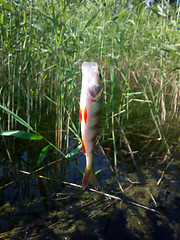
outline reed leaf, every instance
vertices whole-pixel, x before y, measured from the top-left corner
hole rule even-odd
[[[17,130],[15,131],[4,131],[0,132],[0,135],[3,136],[9,137],[11,136],[20,138],[24,139],[33,140],[39,140],[43,139],[43,137],[39,135],[36,135],[36,134],[24,131]]]
[[[40,154],[37,162],[38,166],[42,163],[48,152],[51,146],[52,145],[47,145],[47,146],[43,148]]]
[[[76,148],[65,156],[67,158],[69,158],[73,156],[79,152],[82,148],[82,144],[79,144],[77,148]]]
[[[38,136],[39,134],[35,132],[37,131],[34,131],[32,127],[25,121],[20,117],[13,112],[7,108],[3,106],[0,104],[1,111],[2,110],[3,110],[8,114],[11,116],[22,125],[24,126],[31,131],[37,134]]]

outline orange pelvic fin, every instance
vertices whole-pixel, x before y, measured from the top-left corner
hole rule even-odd
[[[80,108],[79,112],[80,118],[80,122],[82,122],[82,109]]]
[[[85,125],[87,125],[87,107],[85,107],[83,115],[84,119]]]
[[[91,169],[89,170],[86,168],[83,178],[82,184],[82,188],[85,189],[87,186],[89,182],[96,188],[98,187],[98,184],[97,179],[95,174],[94,169]]]

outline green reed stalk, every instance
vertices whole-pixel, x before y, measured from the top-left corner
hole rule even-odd
[[[117,152],[116,145],[115,132],[115,128],[114,113],[115,115],[114,106],[114,100],[115,102],[114,95],[115,86],[114,71],[114,65],[112,60],[112,65],[110,69],[111,76],[110,74],[111,80],[111,97],[112,113],[112,137],[113,141],[114,153],[114,165],[117,171]]]

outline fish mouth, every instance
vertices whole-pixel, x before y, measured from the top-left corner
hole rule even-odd
[[[88,70],[92,71],[93,69],[93,71],[96,70],[97,72],[98,68],[98,64],[95,62],[83,62],[82,67],[82,71],[83,71],[85,67],[87,71]]]
[[[93,83],[94,81],[94,84],[98,82],[96,81],[99,81],[100,76],[99,78],[98,64],[95,62],[83,62],[82,67],[82,72],[83,76],[84,76],[89,80],[87,81]],[[88,76],[91,76],[89,79]]]

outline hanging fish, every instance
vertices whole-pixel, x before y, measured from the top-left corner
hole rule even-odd
[[[93,162],[94,149],[99,125],[102,106],[102,94],[103,90],[100,84],[101,76],[98,70],[98,64],[95,62],[84,62],[82,65],[82,86],[80,100],[80,118],[81,126],[82,146],[83,152],[86,157],[86,167],[85,172],[83,177],[82,186],[84,190],[89,182],[95,187],[97,188],[98,185],[96,176],[94,171]]]

